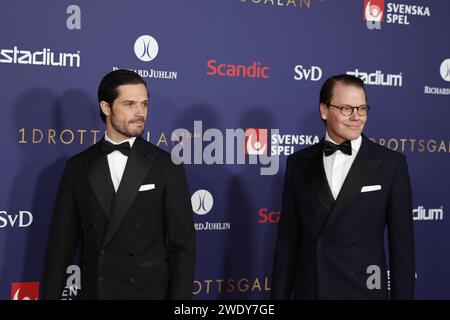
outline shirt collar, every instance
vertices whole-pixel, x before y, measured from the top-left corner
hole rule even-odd
[[[116,145],[120,144],[124,142],[128,142],[130,143],[130,147],[132,147],[134,142],[135,142],[136,137],[132,137],[128,139],[126,139],[118,143],[110,139],[105,131],[105,140],[110,142],[115,145]]]

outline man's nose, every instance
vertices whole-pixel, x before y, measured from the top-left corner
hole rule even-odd
[[[359,116],[360,117],[357,111],[359,111],[355,108],[351,111],[353,111],[351,115],[350,114],[350,119],[353,120],[359,120]]]
[[[142,116],[145,115],[145,106],[141,104],[139,104],[136,109],[136,115]]]

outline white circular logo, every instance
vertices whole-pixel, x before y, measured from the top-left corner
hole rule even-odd
[[[445,81],[449,81],[450,83],[450,59],[447,59],[443,61],[440,67],[440,70],[441,76]]]
[[[192,195],[191,200],[192,208],[195,213],[199,215],[206,215],[212,209],[214,201],[212,196],[210,192],[206,190],[202,189],[197,191]]]
[[[147,62],[151,61],[156,58],[156,57],[158,53],[159,47],[157,42],[156,39],[149,35],[141,35],[135,42],[134,47],[134,51],[137,57],[141,60]]]

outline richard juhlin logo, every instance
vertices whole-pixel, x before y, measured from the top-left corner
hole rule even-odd
[[[200,189],[193,194],[191,198],[192,210],[198,215],[203,216],[197,220],[194,224],[195,231],[226,231],[231,229],[231,222],[227,221],[216,221],[214,218],[214,221],[205,221],[205,215],[209,213],[212,209],[214,204],[213,196],[209,191],[204,189]]]
[[[450,88],[441,86],[442,83],[439,79],[439,83],[436,76],[435,82],[431,85],[428,85],[424,86],[424,93],[426,94],[439,95],[450,95]],[[439,69],[442,80],[447,81],[445,82],[450,82],[450,59],[445,59],[440,65]]]
[[[157,40],[153,36],[149,35],[142,35],[135,40],[133,49],[136,58],[143,62],[147,63],[151,61],[155,60],[158,55],[159,51],[159,45]],[[145,69],[132,68],[126,67],[122,67],[114,66],[112,71],[119,69],[127,69],[133,71],[137,73],[144,78],[148,78],[168,80],[178,80],[178,72],[169,70],[159,70],[151,68]]]
[[[151,61],[155,59],[158,53],[159,49],[158,43],[155,38],[149,35],[141,35],[135,42],[134,47],[134,51],[137,57],[142,61],[147,62]]]
[[[197,191],[192,195],[191,200],[192,208],[195,213],[199,215],[205,215],[211,211],[214,202],[211,194],[208,190],[202,189]]]
[[[443,80],[450,82],[450,59],[445,59],[441,64],[440,69],[440,73]]]

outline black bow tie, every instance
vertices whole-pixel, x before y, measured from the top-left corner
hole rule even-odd
[[[335,151],[340,150],[345,154],[350,155],[352,154],[352,151],[351,142],[348,140],[338,145],[328,141],[324,141],[324,150],[325,156],[329,156],[333,154]]]
[[[131,146],[130,148],[130,143],[127,141],[117,145],[105,140],[103,140],[102,148],[105,153],[108,154],[114,151],[120,151],[123,155],[128,156],[130,152]]]

